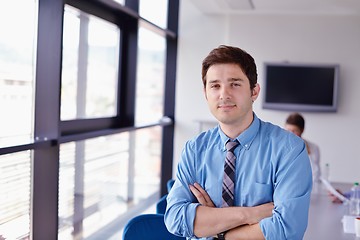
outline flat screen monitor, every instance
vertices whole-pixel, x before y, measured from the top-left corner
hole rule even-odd
[[[337,112],[337,107],[338,84],[339,78],[339,65],[337,64],[326,65],[316,64],[273,63],[265,63],[265,70],[263,106],[264,109],[270,109],[292,111],[302,111]]]

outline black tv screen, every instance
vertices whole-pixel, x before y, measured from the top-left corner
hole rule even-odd
[[[263,109],[269,109],[295,111],[324,111],[333,112],[337,111],[337,90],[339,70],[339,65],[302,64],[282,63],[265,63],[265,77],[263,105]]]

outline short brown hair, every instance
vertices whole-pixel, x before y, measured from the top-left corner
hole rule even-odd
[[[304,131],[305,125],[305,121],[303,117],[300,113],[293,113],[289,115],[286,120],[286,124],[294,125],[298,127],[301,131]]]
[[[206,75],[208,70],[212,65],[226,63],[233,63],[238,65],[242,70],[249,80],[251,89],[255,88],[257,81],[257,70],[255,62],[252,56],[245,51],[237,47],[221,45],[219,47],[212,50],[202,62],[202,79],[204,87],[205,89],[206,85]]]

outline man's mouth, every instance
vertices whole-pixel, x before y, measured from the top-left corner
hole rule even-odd
[[[230,109],[236,106],[235,104],[225,103],[227,104],[220,104],[219,103],[218,108],[226,109]]]

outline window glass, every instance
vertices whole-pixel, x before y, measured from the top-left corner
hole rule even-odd
[[[152,128],[82,141],[62,144],[60,150],[59,203],[59,220],[58,239],[71,239],[74,235],[81,238],[107,239],[105,230],[105,226],[110,228],[112,223],[120,219],[128,209],[152,196],[158,197],[160,186],[161,127]],[[119,231],[117,224],[114,232]]]
[[[0,31],[1,35],[0,40],[0,112],[2,113],[0,121],[0,146],[7,146],[16,143],[27,142],[32,138],[33,128],[34,77],[35,61],[35,39],[37,28],[37,5],[36,1],[20,0],[15,0],[11,1],[2,1],[0,9]],[[21,15],[21,21],[18,20]]]
[[[166,45],[165,38],[154,33],[144,28],[139,28],[138,60],[136,93],[135,123],[139,124],[152,122],[160,120],[163,115],[165,72],[165,49]]]
[[[125,4],[125,0],[114,0],[114,1],[123,5]]]
[[[117,106],[116,102],[117,94],[119,47],[120,29],[115,25],[66,5],[64,19],[63,53],[62,76],[61,103],[61,119],[65,120],[85,118],[111,117],[117,115]]]
[[[140,16],[157,25],[162,28],[167,28],[167,18],[168,0],[150,0],[152,1],[146,0],[140,0],[139,3],[139,12]]]
[[[135,163],[135,169],[134,176],[135,186],[134,199],[136,200],[149,198],[152,194],[158,194],[160,190],[160,183],[161,161],[162,127],[154,127],[135,131],[135,151],[134,155]],[[158,195],[156,195],[156,199],[158,199]]]
[[[59,198],[59,239],[70,239],[72,235],[85,238],[90,236],[98,231],[119,215],[123,214],[126,210],[124,203],[126,199],[127,188],[128,156],[129,152],[128,141],[128,133],[124,133],[115,136],[101,137],[84,141],[69,143],[61,145],[60,154]]]
[[[30,195],[31,173],[31,151],[26,151],[24,152],[15,153],[0,156],[0,187],[1,191],[0,198],[0,239],[28,239],[30,226]]]

